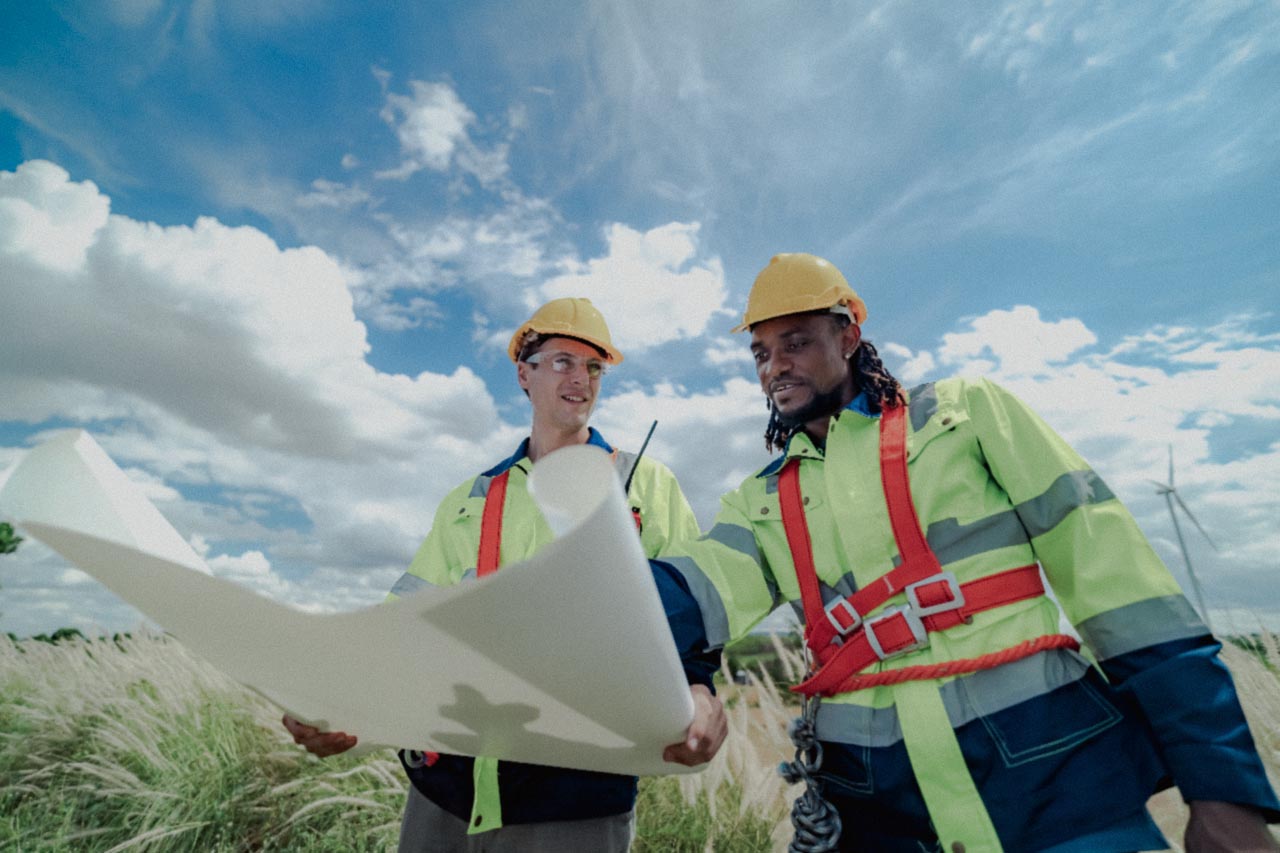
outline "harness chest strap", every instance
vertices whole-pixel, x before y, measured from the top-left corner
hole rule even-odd
[[[950,572],[945,572],[923,535],[911,497],[907,471],[905,405],[884,409],[880,426],[881,480],[901,561],[897,567],[850,596],[823,606],[799,484],[799,458],[790,459],[779,476],[779,496],[781,513],[800,588],[806,623],[806,642],[820,665],[818,672],[792,690],[809,695],[828,695],[882,684],[938,677],[989,668],[1049,648],[1077,647],[1079,642],[1064,635],[1050,635],[990,655],[863,675],[858,674],[875,662],[928,645],[928,632],[945,630],[968,621],[972,614],[1045,594],[1038,566],[1033,564],[989,575],[961,585]],[[909,603],[887,609],[869,620],[863,617],[899,593],[905,593]]]

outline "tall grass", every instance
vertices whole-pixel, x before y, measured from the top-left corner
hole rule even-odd
[[[117,641],[0,643],[0,849],[29,851],[220,850],[325,850],[384,849],[394,843],[405,791],[399,766],[392,756],[318,761],[294,746],[280,726],[278,709],[190,655],[178,642],[145,634]]]
[[[61,643],[0,641],[0,850],[33,851],[274,851],[388,850],[395,847],[406,782],[391,753],[317,760],[293,744],[279,723],[280,711],[268,701],[231,681],[168,638],[145,634],[116,641],[71,639]],[[798,787],[788,787],[775,771],[792,754],[786,727],[797,710],[771,673],[790,683],[801,677],[803,664],[794,647],[774,640],[774,654],[764,662],[757,647],[745,684],[720,686],[730,725],[729,737],[717,758],[701,774],[642,779],[636,851],[782,851],[791,837],[787,814]],[[1234,676],[1260,751],[1275,783],[1280,777],[1280,641],[1264,633],[1258,654],[1228,646],[1223,655]],[[1187,813],[1174,791],[1153,799],[1155,816],[1170,840],[1180,840]]]

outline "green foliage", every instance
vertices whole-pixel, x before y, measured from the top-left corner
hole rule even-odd
[[[795,656],[802,656],[802,640],[798,634],[775,635],[763,634],[750,634],[726,647],[724,653],[726,669],[731,673],[742,671],[758,673],[763,669],[777,685],[788,686],[798,683],[800,672],[794,672],[794,666],[790,667],[782,655],[789,653]]]
[[[320,763],[293,745],[280,725],[278,710],[186,654],[176,643],[157,637],[91,641],[0,643],[0,781],[0,849],[40,851],[105,850],[118,846],[147,850],[383,850],[394,846],[405,789],[399,765],[389,754],[363,759],[339,758]]]
[[[6,522],[0,522],[0,554],[4,554],[13,553],[17,548],[19,544],[23,541],[23,537],[17,535],[10,523]]]
[[[358,758],[341,756],[319,761],[293,745],[280,723],[280,710],[196,659],[171,639],[146,634],[87,640],[72,628],[44,637],[0,642],[0,821],[0,849],[43,852],[124,850],[163,851],[378,851],[395,848],[407,782],[397,760],[387,751]],[[636,851],[767,851],[780,811],[744,800],[744,790],[762,791],[761,783],[738,771],[721,769],[689,777],[645,778],[641,783]]]
[[[742,786],[738,785],[721,785],[717,792],[714,811],[707,791],[700,791],[693,805],[687,804],[677,777],[646,777],[641,779],[637,804],[637,836],[632,849],[637,853],[700,853],[708,849],[725,853],[767,853],[774,848],[770,839],[777,822],[761,816],[756,810],[741,809]]]

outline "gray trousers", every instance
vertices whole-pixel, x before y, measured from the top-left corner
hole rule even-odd
[[[468,835],[466,822],[434,804],[410,785],[399,840],[399,853],[580,853],[627,853],[635,834],[634,810],[620,815],[580,820],[511,825],[477,835]]]

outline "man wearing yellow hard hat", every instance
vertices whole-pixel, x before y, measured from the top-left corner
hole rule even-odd
[[[528,558],[553,539],[551,531],[526,488],[533,464],[550,452],[569,445],[589,444],[613,457],[646,554],[652,557],[678,539],[697,537],[699,530],[691,509],[670,470],[652,458],[615,449],[589,423],[606,371],[623,360],[599,311],[586,298],[562,298],[545,304],[514,332],[508,348],[518,383],[531,401],[531,433],[508,458],[455,488],[438,506],[431,530],[410,566],[392,590],[391,599],[431,586],[449,586]],[[480,757],[404,752],[401,757],[411,782],[399,843],[399,851],[492,851],[496,853],[628,850],[634,834],[635,777],[532,765]],[[684,742],[667,747],[665,759],[688,765],[703,763],[713,756],[727,732],[722,706],[709,690],[715,659],[686,660],[696,714]],[[316,755],[332,755],[353,747],[356,739],[340,732],[323,732],[286,718],[294,739]],[[686,614],[667,613],[675,632],[679,621],[701,621],[691,601]],[[668,601],[679,577],[657,576],[660,592]]]
[[[1125,509],[1087,463],[1022,402],[988,380],[947,379],[904,390],[861,334],[868,310],[834,264],[806,253],[776,255],[754,282],[740,330],[748,330],[757,376],[771,407],[765,443],[782,454],[728,495],[710,533],[659,558],[683,574],[704,618],[697,644],[713,650],[746,633],[781,602],[789,602],[803,621],[811,671],[797,689],[805,701],[794,731],[799,759],[783,769],[790,780],[808,783],[793,812],[796,850],[1103,853],[1168,847],[1144,808],[1150,795],[1172,782],[1190,804],[1187,851],[1277,850],[1265,824],[1280,813],[1216,642]],[[1060,612],[1074,625],[1074,635],[1061,632]]]

